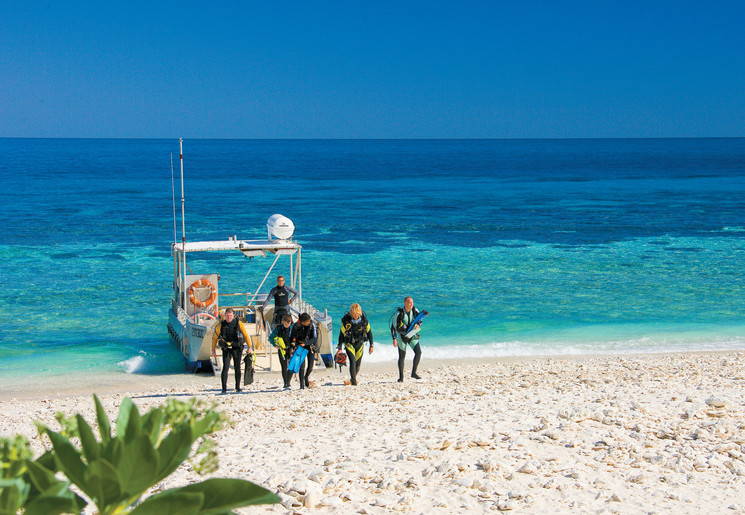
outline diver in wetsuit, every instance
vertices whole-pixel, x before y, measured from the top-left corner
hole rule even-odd
[[[360,368],[362,359],[364,352],[364,342],[369,341],[369,353],[372,354],[373,350],[373,338],[369,322],[366,317],[359,304],[356,303],[351,305],[349,312],[343,316],[339,336],[338,352],[344,346],[347,354],[350,374],[350,381],[351,385],[357,385],[357,374]]]
[[[309,313],[302,313],[299,318],[297,323],[293,325],[290,338],[293,346],[306,348],[308,352],[306,359],[300,366],[299,373],[300,388],[303,389],[309,386],[309,377],[312,371],[315,359],[316,347],[318,341],[316,328],[311,319]]]
[[[288,371],[287,366],[291,352],[293,349],[291,341],[292,319],[290,315],[282,315],[281,323],[278,324],[269,336],[269,341],[273,346],[277,348],[284,384],[284,388],[290,388],[290,381],[291,373]]]
[[[395,323],[390,327],[393,340],[393,345],[398,348],[399,357],[398,362],[399,377],[397,382],[403,382],[403,378],[406,350],[407,345],[411,346],[414,352],[413,364],[412,368],[411,377],[417,379],[422,379],[417,373],[417,368],[421,358],[421,350],[419,342],[420,336],[419,332],[408,338],[405,336],[409,327],[413,321],[420,313],[414,306],[413,297],[406,297],[404,300],[404,307],[398,309]],[[402,346],[399,345],[397,336],[400,336]],[[416,325],[421,326],[421,321]]]
[[[232,308],[228,308],[225,313],[225,318],[216,326],[212,341],[212,357],[216,356],[216,347],[219,343],[222,353],[223,365],[221,375],[222,393],[226,393],[228,376],[231,358],[232,359],[235,373],[236,392],[240,392],[241,365],[240,365],[244,342],[248,343],[248,353],[251,354],[250,340],[243,324],[239,319],[235,318],[234,312]]]
[[[270,291],[262,306],[262,310],[266,309],[271,299],[274,299],[275,306],[271,326],[273,328],[280,324],[283,316],[290,314],[290,305],[298,295],[298,292],[290,286],[285,285],[285,278],[281,275],[277,277],[277,286]]]

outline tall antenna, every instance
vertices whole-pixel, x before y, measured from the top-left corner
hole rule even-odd
[[[177,234],[176,217],[175,194],[174,168],[173,167],[173,157],[171,152],[170,156],[171,164],[172,183],[173,205],[173,215],[174,237],[174,243],[177,243]]]
[[[182,222],[182,242],[185,246],[185,229],[184,206],[184,195],[183,166],[183,141],[180,137],[179,141],[180,147],[180,161],[181,183],[181,200]]]
[[[185,234],[184,196],[183,165],[183,141],[181,137],[179,140],[180,149],[181,193],[182,228],[182,261],[183,265],[182,274],[182,281],[181,289],[183,297],[183,302],[182,306],[186,311],[187,303],[187,289],[185,284],[186,280],[186,272],[187,268],[186,261]]]

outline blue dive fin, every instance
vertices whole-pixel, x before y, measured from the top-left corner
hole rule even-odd
[[[299,372],[299,368],[305,359],[308,353],[308,350],[302,347],[298,347],[295,351],[293,355],[288,364],[288,371],[295,373]]]
[[[422,321],[429,313],[426,311],[422,311],[417,315],[408,328],[405,337],[409,338],[416,334],[420,329],[415,327],[418,323]]]

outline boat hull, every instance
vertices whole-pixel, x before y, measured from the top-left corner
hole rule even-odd
[[[215,372],[211,357],[211,342],[215,320],[208,325],[193,323],[185,317],[181,318],[170,309],[169,316],[168,329],[170,340],[178,347],[184,358],[186,369],[191,372],[206,372],[211,373]]]

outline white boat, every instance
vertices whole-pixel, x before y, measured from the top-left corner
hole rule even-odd
[[[292,239],[294,224],[287,218],[278,214],[272,215],[267,222],[267,239],[245,240],[233,236],[221,241],[187,242],[185,236],[183,185],[183,152],[181,153],[182,217],[182,241],[173,243],[171,247],[174,271],[173,292],[168,324],[169,337],[183,353],[188,371],[216,372],[221,361],[219,345],[217,361],[211,360],[211,348],[214,331],[226,309],[231,307],[245,326],[256,354],[255,367],[257,371],[279,369],[276,351],[268,342],[269,327],[267,322],[273,319],[273,307],[263,314],[261,308],[273,284],[265,287],[267,279],[281,259],[289,262],[288,282],[299,293],[289,308],[295,322],[303,311],[310,315],[318,333],[319,351],[316,357],[318,364],[333,368],[332,339],[332,320],[325,309],[322,313],[304,300],[302,285],[302,247]],[[206,253],[211,252],[231,253],[253,267],[257,261],[248,258],[272,258],[262,280],[252,291],[234,292],[222,291],[220,287],[221,272],[212,267],[206,270],[192,270],[186,263],[193,253]],[[211,261],[199,261],[201,267]]]

